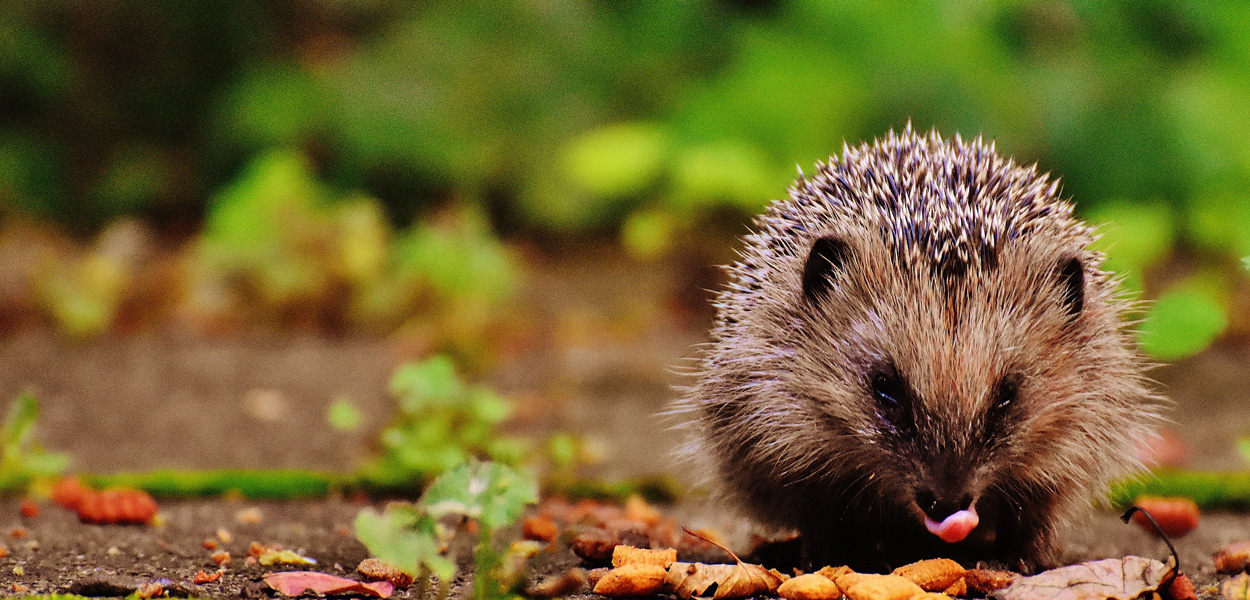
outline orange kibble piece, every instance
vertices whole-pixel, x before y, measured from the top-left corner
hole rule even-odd
[[[637,564],[656,565],[666,569],[677,559],[677,550],[672,548],[657,550],[643,549],[625,545],[618,545],[613,548],[612,561],[612,567],[620,567],[630,564]]]
[[[78,505],[82,498],[91,489],[86,486],[75,476],[61,478],[54,486],[52,490],[51,497],[53,502],[69,510],[77,510]]]
[[[229,552],[223,551],[218,551],[211,554],[210,558],[216,565],[221,566],[228,565],[231,561],[231,556]]]
[[[222,571],[216,571],[211,574],[209,574],[201,570],[194,575],[193,580],[194,584],[201,584],[219,581],[222,576]]]
[[[657,594],[663,589],[667,575],[667,570],[662,566],[651,564],[628,564],[611,570],[595,584],[593,592],[600,595],[617,597],[628,596],[649,596]]]
[[[236,521],[241,524],[258,524],[262,519],[263,515],[259,508],[255,507],[248,507],[238,511],[235,516]]]
[[[0,558],[4,558],[8,556],[9,552],[9,549],[6,544],[0,543]]]
[[[80,521],[87,523],[102,524],[146,524],[155,517],[157,512],[157,505],[150,495],[141,490],[126,488],[115,488],[96,492],[87,492],[80,500],[77,510]]]
[[[938,558],[918,561],[895,569],[892,574],[900,576],[916,584],[928,592],[940,592],[950,587],[963,576],[966,571],[960,564],[953,560],[944,558]]]
[[[643,523],[649,526],[653,526],[657,524],[661,521],[662,517],[661,513],[654,507],[647,503],[640,495],[635,494],[630,496],[626,500],[624,510],[625,518],[634,521]]]
[[[202,546],[207,550],[216,550],[218,547],[218,543],[214,539],[209,538],[204,540]]]
[[[925,594],[924,590],[908,579],[895,575],[886,575],[850,573],[838,577],[835,583],[850,600],[908,600],[914,596]]]
[[[40,507],[35,501],[29,498],[25,498],[21,503],[19,509],[19,513],[24,517],[33,519],[39,516],[40,512]]]
[[[842,593],[832,580],[818,573],[811,573],[794,577],[780,584],[777,590],[777,594],[787,600],[836,600],[842,597]]]
[[[555,522],[549,518],[542,515],[535,515],[525,518],[522,522],[522,532],[524,539],[550,542],[558,537],[559,533],[559,529]]]
[[[945,589],[942,593],[948,596],[955,597],[962,597],[968,595],[968,587],[965,579],[962,577]]]
[[[1143,496],[1134,503],[1151,514],[1161,529],[1167,536],[1178,537],[1185,535],[1197,528],[1200,516],[1199,508],[1192,499],[1184,497],[1169,497]],[[1152,532],[1155,532],[1145,515],[1139,511],[1133,514],[1134,522]]]
[[[925,592],[915,596],[912,596],[910,600],[951,600],[950,596],[941,592]]]
[[[965,574],[963,579],[970,594],[979,597],[985,597],[993,592],[1010,586],[1018,576],[1012,572],[986,569],[970,569]]]
[[[412,585],[415,577],[377,558],[370,557],[363,560],[357,567],[357,571],[368,580],[384,580],[389,582],[397,589],[405,589]]]
[[[1217,570],[1222,573],[1236,573],[1250,568],[1250,541],[1238,541],[1230,544],[1221,549],[1214,557],[1214,563]]]
[[[848,566],[840,566],[836,567],[830,566],[824,566],[815,573],[836,582],[837,578],[845,574],[851,573],[854,571]]]

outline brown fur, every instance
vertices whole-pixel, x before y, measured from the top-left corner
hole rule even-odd
[[[699,379],[679,406],[694,434],[690,454],[707,460],[721,491],[765,525],[800,529],[810,561],[882,568],[929,555],[994,561],[1034,569],[1056,560],[1058,526],[1087,507],[1112,479],[1137,469],[1133,444],[1148,435],[1161,405],[1150,390],[1124,316],[1129,304],[1117,295],[1115,279],[1100,269],[1103,257],[1091,248],[1094,230],[1072,217],[1072,206],[1056,196],[1057,182],[997,155],[991,143],[917,135],[909,128],[820,163],[813,178],[799,177],[786,200],[776,201],[758,219],[718,301],[712,344],[699,365]],[[975,500],[982,521],[967,540],[947,545],[925,530],[916,498],[921,489]],[[817,290],[805,297],[804,271],[814,242],[823,237],[838,241],[846,251],[814,284]],[[875,381],[905,381],[902,409],[878,400]],[[1075,297],[1065,295],[1062,265],[1077,265]]]

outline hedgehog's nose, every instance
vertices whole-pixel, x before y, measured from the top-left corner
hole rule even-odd
[[[955,512],[967,509],[971,506],[973,499],[970,494],[965,493],[961,495],[953,494],[944,494],[940,495],[929,489],[921,489],[916,492],[916,503],[929,518],[939,523]]]

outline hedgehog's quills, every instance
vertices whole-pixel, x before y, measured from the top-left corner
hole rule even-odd
[[[937,555],[1030,569],[1051,564],[1057,556],[1056,530],[1104,491],[1109,480],[1137,469],[1132,447],[1157,421],[1161,402],[1152,393],[1123,317],[1130,304],[1117,295],[1115,279],[1101,269],[1103,256],[1091,248],[1094,230],[1072,217],[1072,206],[1057,197],[1058,182],[996,154],[992,143],[918,135],[908,129],[851,149],[796,181],[787,200],[774,202],[760,218],[718,299],[713,342],[699,366],[699,379],[678,407],[692,429],[691,457],[708,461],[723,493],[765,525],[800,529],[809,561],[877,568]]]

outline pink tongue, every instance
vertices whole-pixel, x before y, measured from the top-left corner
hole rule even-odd
[[[967,509],[958,511],[948,516],[940,524],[926,517],[925,524],[929,531],[947,543],[953,543],[963,540],[979,524],[979,518],[974,509]]]

